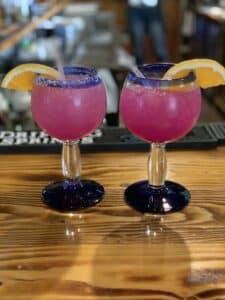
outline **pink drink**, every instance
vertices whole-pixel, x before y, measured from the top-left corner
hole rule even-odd
[[[163,88],[154,88],[135,85],[131,85],[123,89],[121,97],[120,109],[124,123],[133,134],[144,140],[161,143],[176,140],[184,136],[190,131],[197,121],[201,110],[201,93],[199,88],[191,86],[175,90]]]
[[[32,91],[32,114],[39,127],[46,131],[49,135],[64,141],[69,140],[77,140],[88,134],[97,128],[101,123],[105,115],[106,109],[106,96],[104,87],[102,83],[87,87],[68,87],[70,88],[43,86],[35,85]]]

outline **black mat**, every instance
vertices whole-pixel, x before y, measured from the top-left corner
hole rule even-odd
[[[104,128],[96,130],[95,132],[81,140],[80,147],[82,152],[105,151],[142,151],[149,150],[149,144],[140,140],[129,133],[127,129],[115,127],[111,127],[109,128]],[[0,153],[56,153],[61,151],[61,143],[50,137],[43,132],[39,131],[0,131]],[[170,150],[177,149],[182,150],[191,149],[211,149],[217,147],[218,145],[225,144],[225,123],[214,123],[210,124],[197,126],[186,136],[178,141],[167,144],[167,149]]]

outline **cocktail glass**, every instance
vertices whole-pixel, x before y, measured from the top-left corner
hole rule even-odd
[[[148,162],[148,180],[141,181],[130,185],[125,191],[125,199],[128,204],[139,212],[144,213],[163,214],[178,211],[184,208],[188,203],[190,199],[190,192],[183,186],[177,183],[165,180],[167,166],[165,145],[169,142],[179,139],[187,134],[197,122],[201,108],[201,92],[196,82],[195,74],[191,72],[183,78],[167,80],[162,79],[163,74],[173,65],[165,63],[163,64],[153,64],[141,66],[140,69],[146,78],[139,77],[133,73],[129,73],[122,90],[120,104],[120,112],[125,125],[134,135],[145,141],[151,142],[151,150]]]
[[[97,75],[96,71],[92,69],[80,67],[64,67],[65,79],[59,80],[48,79],[41,76],[37,76],[32,90],[31,107],[33,116],[39,127],[53,137],[63,141],[62,154],[62,171],[64,176],[64,180],[52,183],[43,189],[42,194],[42,198],[45,203],[52,208],[61,211],[75,211],[93,206],[100,202],[104,194],[104,189],[102,185],[92,180],[80,180],[81,160],[80,162],[79,140],[93,131],[102,123],[106,110],[106,95],[104,86],[101,79]]]

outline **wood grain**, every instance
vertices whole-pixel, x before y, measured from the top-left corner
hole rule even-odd
[[[4,51],[9,48],[12,47],[24,37],[29,33],[33,31],[42,23],[46,20],[55,15],[59,12],[68,4],[69,0],[63,0],[58,3],[57,4],[58,1],[50,7],[48,11],[41,16],[36,18],[10,36],[2,41],[0,44],[0,51]]]
[[[146,177],[147,152],[102,153],[82,154],[83,177],[92,178],[104,184],[106,191],[105,199],[94,208],[74,214],[61,214],[46,208],[40,199],[40,190],[48,182],[61,177],[60,156],[55,154],[7,155],[0,155],[0,300],[11,300],[125,300],[225,300],[225,147],[220,147],[215,150],[205,151],[168,151],[168,178],[179,182],[190,188],[192,195],[191,204],[181,212],[161,217],[142,216],[124,204],[123,193],[127,184]]]

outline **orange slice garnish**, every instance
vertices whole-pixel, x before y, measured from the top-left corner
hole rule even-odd
[[[195,72],[197,81],[200,87],[204,88],[208,88],[217,86],[221,85],[225,85],[225,68],[221,64],[214,60],[210,59],[190,59],[192,60],[187,60],[174,65],[164,74],[163,79],[172,79],[185,77],[190,71],[194,71]]]
[[[58,79],[62,76],[61,75],[58,71],[53,68],[41,64],[29,63],[25,63],[27,64],[22,64],[14,68],[7,73],[4,77],[1,83],[1,87],[10,89],[27,91],[32,89],[33,84],[35,76],[38,74],[44,75],[49,78]]]

